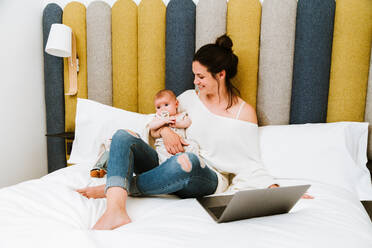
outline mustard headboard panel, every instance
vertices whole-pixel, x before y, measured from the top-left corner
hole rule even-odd
[[[142,0],[138,7],[138,86],[138,101],[139,107],[138,109],[140,113],[154,113],[153,101],[155,93],[160,90],[165,88],[165,25],[166,7],[162,0]]]
[[[79,70],[77,78],[78,82],[78,91],[77,95],[70,96],[65,94],[65,132],[73,132],[75,129],[75,124],[76,108],[77,98],[87,98],[88,95],[87,90],[87,63],[86,28],[86,9],[84,5],[80,3],[76,2],[71,2],[65,6],[63,13],[63,19],[62,23],[72,28],[72,30],[76,37],[76,46],[77,56],[79,60]],[[67,57],[64,60],[64,77],[65,93],[67,93],[69,89],[68,64]]]
[[[138,82],[137,63],[138,51],[137,47],[138,41],[137,33],[138,28],[137,21],[138,18],[137,13],[137,5],[131,0],[118,0],[112,7],[112,48],[113,80],[113,106],[119,108],[135,112],[138,112]]]
[[[79,72],[77,76],[77,83],[78,93],[75,95],[65,95],[65,132],[73,132],[75,129],[75,122],[76,110],[77,98],[88,98],[87,85],[87,59],[86,26],[86,9],[84,5],[80,3],[76,2],[71,2],[65,6],[63,13],[62,23],[70,27],[74,33],[76,40],[76,50],[77,56],[79,60]],[[68,59],[64,57],[64,85],[65,92],[66,94],[69,90],[68,63]],[[68,149],[66,149],[66,158],[68,161],[69,157]],[[68,146],[68,142],[66,139],[66,146]]]
[[[256,108],[257,102],[260,106],[258,118],[260,124],[288,124],[288,103],[292,97],[290,84],[293,67],[293,50],[296,12],[294,3],[288,0],[278,8],[269,8],[276,0],[268,0],[266,9],[274,13],[262,13],[260,0],[229,0],[225,5],[222,0],[217,7],[220,18],[226,18],[225,22],[218,22],[218,32],[211,32],[203,38],[199,33],[194,38],[201,41],[225,29],[234,42],[233,51],[239,56],[238,73],[233,82],[240,91],[242,98]],[[153,101],[154,95],[158,90],[165,88],[166,38],[166,6],[162,0],[142,0],[138,6],[131,0],[117,0],[111,7],[112,102],[115,107],[142,113],[154,113]],[[372,33],[372,0],[337,0],[335,12],[330,80],[328,103],[327,122],[336,121],[364,121],[364,116],[366,101],[368,73],[370,64]],[[86,8],[82,3],[71,2],[63,9],[63,23],[71,27],[77,37],[77,52],[79,60],[78,85],[78,93],[74,96],[65,96],[65,132],[73,132],[75,124],[76,98],[88,98],[87,73],[87,36],[91,37],[91,33],[87,34],[86,19]],[[207,0],[199,0],[195,15],[196,27],[213,28],[215,21],[212,12],[204,8],[213,1]],[[283,29],[286,33],[285,37],[275,33],[275,30],[270,30],[270,23],[275,23],[278,14]],[[69,87],[67,60],[64,60],[64,85],[66,93]],[[270,112],[267,101],[273,101],[279,111],[285,110],[285,118],[279,113]],[[270,72],[270,78],[262,74],[258,80],[259,65],[266,68],[262,73],[266,71]],[[279,71],[284,62],[286,72],[275,77],[275,69]],[[173,57],[182,56],[178,49],[174,49]],[[369,145],[369,156],[372,160],[372,146]],[[271,114],[269,119],[263,120],[266,114]],[[286,92],[284,101],[280,92]],[[95,32],[94,27],[90,27],[88,31]],[[204,13],[202,17],[196,18],[197,14]],[[260,37],[262,48],[262,54],[260,54]],[[89,53],[98,53],[97,49]],[[325,22],[316,25],[327,25]],[[260,88],[258,82],[264,84]],[[95,77],[93,72],[89,77]],[[275,54],[276,58],[269,58]],[[289,16],[283,16],[287,12]]]
[[[256,108],[256,103],[258,75],[259,42],[260,34],[261,12],[261,5],[259,0],[228,0],[227,17],[227,33],[233,41],[233,49],[239,59],[237,76],[231,80],[240,91],[241,97],[255,108]]]
[[[337,0],[335,16],[334,33],[333,44],[328,105],[327,122],[344,121],[342,120],[355,121],[364,121],[365,103],[368,76],[369,62],[372,38],[372,0],[361,0],[357,1],[349,0]]]

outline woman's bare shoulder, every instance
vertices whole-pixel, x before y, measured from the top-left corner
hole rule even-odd
[[[239,107],[242,102],[244,102],[245,103],[241,111],[239,118],[239,120],[250,122],[256,124],[258,123],[256,111],[251,105],[240,98],[239,99],[239,103],[238,101]]]

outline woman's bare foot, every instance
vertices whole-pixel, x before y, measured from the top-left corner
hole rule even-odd
[[[93,227],[94,230],[111,230],[131,222],[131,220],[128,215],[126,209],[126,201],[128,196],[127,191],[120,187],[110,187],[107,191],[107,207],[105,212],[102,216]]]
[[[105,188],[105,185],[98,185],[100,186],[87,187],[80,189],[75,190],[82,195],[88,198],[96,198],[94,199],[100,198],[104,198],[106,197],[104,192]]]
[[[93,227],[94,230],[112,230],[119,227],[129,223],[131,222],[131,220],[127,213],[122,209],[123,210],[110,211],[106,210],[104,214],[102,216]]]

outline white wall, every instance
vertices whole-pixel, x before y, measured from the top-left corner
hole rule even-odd
[[[47,173],[46,141],[44,134],[46,129],[43,76],[42,31],[41,27],[42,13],[42,2],[34,0],[0,0],[0,90],[1,94],[0,101],[0,170],[0,187],[14,184],[28,179],[37,178]]]

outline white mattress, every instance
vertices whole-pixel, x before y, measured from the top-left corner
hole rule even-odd
[[[342,188],[301,180],[281,180],[281,185],[312,184],[308,192],[316,198],[312,200],[302,198],[288,214],[217,224],[194,199],[180,199],[174,196],[160,196],[136,198],[130,197],[127,202],[128,212],[133,222],[112,231],[95,231],[89,230],[105,210],[106,199],[86,199],[73,190],[90,185],[97,185],[104,183],[104,179],[90,179],[89,174],[90,165],[75,165],[52,173],[40,179],[29,181],[0,190],[0,247],[80,247],[147,247],[238,247],[263,248],[336,247],[345,247],[372,248],[372,224],[366,212],[357,197]]]

